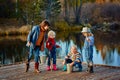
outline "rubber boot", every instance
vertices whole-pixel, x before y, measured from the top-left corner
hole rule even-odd
[[[67,66],[65,64],[63,67],[63,71],[67,71]]]
[[[56,64],[53,64],[53,70],[56,71],[57,69]]]
[[[50,71],[50,66],[47,66],[47,71]]]
[[[88,64],[87,72],[90,72],[90,66]]]
[[[36,62],[35,65],[35,71],[36,73],[40,73],[39,68],[39,63]]]
[[[94,73],[93,68],[93,66],[90,66],[90,71],[88,72],[93,73]]]
[[[25,65],[25,72],[28,72],[29,68],[29,62],[27,61]]]

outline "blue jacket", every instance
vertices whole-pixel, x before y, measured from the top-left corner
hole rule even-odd
[[[84,44],[84,48],[86,51],[89,47],[94,45],[94,37],[92,36],[87,37],[90,39],[90,42],[87,41],[85,37],[85,41]]]
[[[30,48],[31,46],[34,50],[36,42],[40,33],[40,26],[38,25],[35,26],[34,25],[31,31],[30,31],[27,38],[27,43],[28,41],[31,42]]]
[[[89,62],[93,63],[93,52],[94,40],[94,36],[89,36],[88,38],[90,39],[89,43],[85,38],[84,48],[85,54],[85,56],[87,63],[91,63]]]

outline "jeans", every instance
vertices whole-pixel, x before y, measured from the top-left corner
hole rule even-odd
[[[80,62],[75,61],[73,65],[73,66],[78,67],[81,71],[82,67],[82,66]]]
[[[56,64],[56,47],[53,47],[51,51],[50,49],[50,52],[48,56],[48,61],[47,65],[50,66],[50,62],[52,58],[53,60],[53,64],[57,65]]]
[[[73,66],[80,68],[78,69],[81,70],[82,70],[82,66],[80,62],[74,61],[74,62]],[[66,64],[71,63],[73,62],[71,59],[65,59]]]
[[[38,46],[37,45],[34,49],[31,47],[30,46],[28,58],[28,62],[30,62],[31,59],[33,54],[34,54],[34,60],[37,64],[39,60],[39,53],[40,47]]]
[[[86,57],[87,64],[92,63],[93,65],[93,46],[89,46],[85,51],[85,59]]]

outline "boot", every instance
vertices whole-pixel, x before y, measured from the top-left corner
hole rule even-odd
[[[29,68],[29,63],[27,61],[25,67],[25,72],[28,72]]]
[[[89,64],[89,73],[93,73],[94,72],[93,69],[93,63],[91,61]]]
[[[57,69],[56,64],[53,64],[53,70],[56,71]]]
[[[87,72],[90,72],[90,66],[88,64]]]
[[[67,66],[65,64],[63,67],[63,71],[67,71]]]
[[[93,68],[93,66],[90,66],[90,71],[88,72],[93,73],[94,73]]]
[[[47,71],[50,71],[50,66],[47,66]]]
[[[36,73],[40,73],[39,68],[38,70],[39,66],[39,63],[35,63],[35,71]]]

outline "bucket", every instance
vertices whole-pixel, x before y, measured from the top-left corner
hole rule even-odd
[[[70,64],[67,64],[67,73],[71,73],[72,71],[72,66],[71,68]]]
[[[45,64],[46,62],[46,56],[44,55],[45,56],[40,56],[40,60],[42,64]]]

